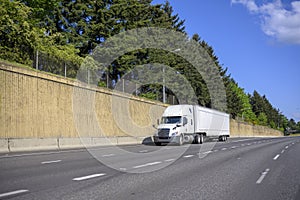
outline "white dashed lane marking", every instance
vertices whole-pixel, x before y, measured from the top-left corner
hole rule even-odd
[[[277,160],[278,159],[280,155],[278,153],[273,159],[273,160]]]
[[[162,163],[161,161],[156,161],[158,162],[147,163],[142,165],[135,166],[132,168],[136,169],[138,168],[145,167],[155,165]]]
[[[182,157],[189,158],[195,156],[193,155],[187,155],[185,156]]]
[[[271,169],[267,169],[263,172],[262,172],[261,176],[259,178],[256,182],[256,184],[260,184],[263,180],[270,170]]]
[[[169,159],[165,160],[165,162],[170,162],[176,160],[174,159]]]
[[[102,176],[107,175],[105,173],[102,173],[98,174],[94,174],[81,177],[77,177],[72,179],[72,180],[77,181],[87,180],[90,179]]]
[[[49,164],[61,162],[61,160],[54,160],[52,161],[46,161],[40,163],[42,164]]]
[[[14,195],[20,194],[23,193],[28,192],[28,190],[22,189],[23,190],[18,190],[10,192],[0,194],[0,198],[8,197]]]
[[[208,154],[214,152],[212,151],[205,151],[207,152],[202,152],[202,154]]]
[[[102,157],[111,157],[116,155],[114,154],[105,154],[107,155],[102,155]]]

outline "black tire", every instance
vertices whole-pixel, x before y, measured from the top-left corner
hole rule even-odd
[[[220,142],[224,141],[224,136],[219,136],[219,141],[222,141]]]
[[[201,134],[199,135],[200,139],[200,144],[203,144],[204,140],[204,138],[203,134]]]
[[[197,134],[195,137],[194,142],[196,144],[200,144],[201,140],[200,142],[200,135]]]
[[[161,146],[161,142],[155,142],[156,147],[157,146]]]
[[[180,135],[178,144],[179,146],[183,145],[183,135]]]
[[[227,140],[227,136],[223,135],[224,136],[220,136],[219,140],[225,142]]]

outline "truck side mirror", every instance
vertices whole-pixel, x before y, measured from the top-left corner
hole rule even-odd
[[[159,119],[157,119],[157,125],[161,124],[160,123]]]

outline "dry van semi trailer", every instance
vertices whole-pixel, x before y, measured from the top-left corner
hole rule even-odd
[[[215,110],[203,107],[196,105],[174,105],[166,108],[163,114],[156,131],[153,137],[154,143],[159,146],[163,143],[176,143],[180,145],[184,143],[192,143],[201,144],[204,142],[204,138],[217,138],[221,141],[226,141],[229,136],[230,138],[229,121],[229,114]]]

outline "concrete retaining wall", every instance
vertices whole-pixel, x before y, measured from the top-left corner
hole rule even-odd
[[[283,133],[280,131],[272,129],[268,127],[255,125],[251,125],[244,122],[239,122],[231,119],[230,122],[230,127],[231,137],[270,137],[283,136]]]

